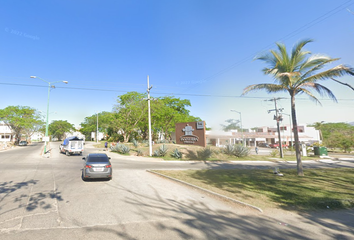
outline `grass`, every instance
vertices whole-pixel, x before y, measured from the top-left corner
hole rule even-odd
[[[273,173],[273,170],[246,170],[242,169],[222,170],[159,170],[158,172],[204,188],[253,205],[264,209],[269,208],[282,208],[287,210],[304,211],[326,209],[342,209],[354,207],[354,169],[344,168],[336,168],[334,169],[306,169],[304,178],[297,176],[296,170],[290,169],[280,170],[284,175],[283,177],[277,176]]]
[[[165,144],[168,148],[168,153],[163,157],[159,157],[167,161],[175,160],[184,161],[196,160],[197,161],[206,161],[204,160],[213,161],[267,161],[276,161],[280,160],[289,161],[296,161],[295,155],[291,151],[287,151],[282,160],[279,156],[273,157],[269,155],[258,155],[252,154],[246,157],[239,158],[235,156],[231,156],[223,153],[219,147],[209,146],[213,152],[212,157],[205,159],[199,159],[197,152],[205,148],[202,147],[190,145]],[[139,147],[134,147],[133,143],[122,143],[130,148],[130,155],[138,155],[137,151],[140,150],[144,156],[149,156],[149,147],[145,144],[139,143]],[[176,148],[183,153],[182,159],[177,159],[171,156],[171,154]],[[319,158],[314,156],[302,157],[302,160],[316,160]],[[154,144],[152,148],[152,152],[159,149],[163,144]],[[97,144],[93,145],[98,148],[104,148],[104,141]],[[111,143],[107,144],[110,146]]]

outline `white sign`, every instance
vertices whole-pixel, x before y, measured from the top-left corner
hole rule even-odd
[[[49,136],[46,136],[42,138],[42,142],[43,141],[49,142]]]

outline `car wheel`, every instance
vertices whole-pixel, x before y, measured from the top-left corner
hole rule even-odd
[[[85,181],[88,179],[84,177],[84,173],[82,171],[82,180]]]
[[[70,154],[67,150],[65,153],[66,153],[66,156],[70,156]]]

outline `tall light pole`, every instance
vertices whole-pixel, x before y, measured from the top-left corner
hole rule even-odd
[[[244,138],[243,130],[242,123],[242,116],[241,112],[234,110],[230,110],[230,111],[238,113],[240,116],[240,123],[241,127],[242,139],[243,145],[246,146],[246,144]]]
[[[45,141],[44,151],[44,155],[47,151],[47,141],[49,141],[48,134],[48,125],[49,109],[49,105],[50,93],[50,89],[55,87],[56,86],[52,85],[53,83],[62,82],[66,84],[68,84],[68,81],[63,81],[49,82],[39,77],[35,76],[30,76],[30,78],[37,78],[47,83],[48,83],[48,92],[47,105],[47,109],[46,124]]]

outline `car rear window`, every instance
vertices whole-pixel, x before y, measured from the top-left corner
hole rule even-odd
[[[108,157],[107,157],[101,156],[103,157],[89,157],[87,160],[87,162],[107,162],[109,161]]]

